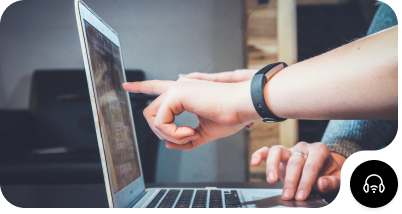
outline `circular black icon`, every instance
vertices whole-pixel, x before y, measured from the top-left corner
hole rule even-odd
[[[396,168],[391,163],[381,159],[377,159],[373,159],[364,161],[355,165],[349,175],[347,182],[347,192],[352,200],[353,206],[361,211],[369,213],[384,212],[393,208],[395,205],[399,197],[401,197],[402,184],[400,176],[398,176]]]

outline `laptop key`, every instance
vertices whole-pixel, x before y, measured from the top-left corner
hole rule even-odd
[[[222,191],[220,190],[211,190],[210,193],[209,204],[209,208],[221,208],[223,207],[222,200]]]
[[[195,195],[193,203],[192,208],[206,208],[207,204],[207,199],[208,191],[206,190],[197,190]]]
[[[176,204],[175,208],[189,208],[191,203],[191,201],[193,194],[194,190],[183,190],[182,193],[179,198],[177,203]]]
[[[159,191],[159,192],[150,203],[147,207],[148,208],[155,208],[156,206],[159,202],[163,196],[166,192],[168,190],[163,189]]]
[[[233,190],[229,193],[225,193],[225,200],[226,208],[242,208],[242,206],[236,190]]]
[[[180,192],[180,190],[170,190],[166,195],[165,197],[159,205],[158,208],[172,208]]]

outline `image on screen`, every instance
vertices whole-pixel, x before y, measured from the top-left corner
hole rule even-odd
[[[116,193],[141,176],[141,172],[139,164],[135,139],[133,131],[133,123],[130,116],[130,109],[128,103],[129,101],[125,90],[121,87],[124,80],[120,52],[119,47],[112,42],[87,22],[85,22],[85,26],[89,52],[89,60],[91,65],[93,78],[93,83],[99,118],[99,122],[102,135],[105,152],[114,194]]]

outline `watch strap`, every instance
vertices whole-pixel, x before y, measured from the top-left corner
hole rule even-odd
[[[288,65],[282,61],[277,63],[271,64],[266,66],[257,72],[254,76],[251,83],[251,95],[254,107],[259,115],[263,118],[263,122],[281,122],[287,119],[278,117],[271,112],[266,104],[264,96],[264,88],[266,83],[278,72],[283,69],[273,69],[282,64],[284,69]]]

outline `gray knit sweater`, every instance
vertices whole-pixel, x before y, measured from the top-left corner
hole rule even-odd
[[[328,147],[331,152],[335,152],[347,157],[356,152],[362,150],[377,150],[386,146],[391,143],[396,134],[398,126],[397,120],[331,120],[329,123],[321,141]],[[398,24],[396,16],[393,10],[386,4],[382,3],[379,8],[375,16],[367,34],[370,35]]]

